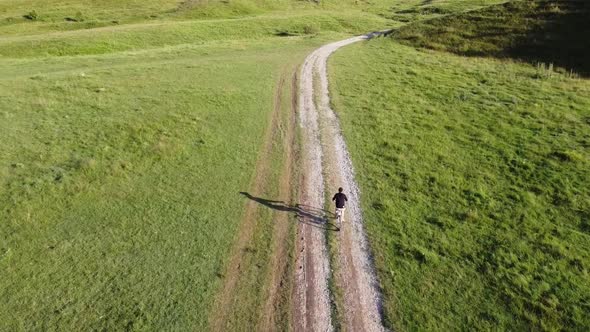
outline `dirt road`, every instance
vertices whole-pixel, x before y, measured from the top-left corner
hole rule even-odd
[[[271,114],[253,180],[247,192],[242,193],[247,199],[239,233],[232,248],[226,269],[222,275],[223,283],[215,302],[209,324],[212,331],[242,330],[247,329],[273,331],[281,329],[280,322],[292,319],[294,331],[331,331],[339,327],[346,331],[382,331],[381,316],[381,301],[365,235],[359,203],[359,193],[352,166],[336,115],[330,108],[326,63],[328,56],[340,47],[373,37],[373,34],[353,38],[321,47],[306,58],[297,80],[288,66],[278,83],[274,110]],[[257,250],[254,235],[262,231],[266,224],[258,222],[263,209],[271,209],[273,224],[271,251],[265,262],[258,261],[249,253]],[[340,186],[344,187],[349,200],[342,230],[336,233],[333,220],[328,223],[333,208],[324,206],[327,199]],[[270,156],[279,150],[286,156],[278,179],[280,197],[262,198],[274,182],[268,180],[272,176]],[[297,237],[294,266],[288,251],[289,220],[297,220]],[[327,231],[337,235],[337,251],[331,265],[326,243]],[[297,149],[296,134],[297,119],[301,129],[301,150]],[[252,278],[265,281],[265,287],[252,290]],[[293,182],[299,182],[297,198],[290,196]],[[301,162],[300,169],[295,169],[296,159]],[[335,318],[332,311],[335,306],[339,314]],[[335,290],[335,294],[330,294],[330,289]],[[289,83],[292,88],[284,89]]]
[[[381,321],[381,300],[368,246],[363,228],[363,223],[359,203],[359,190],[354,178],[354,172],[348,151],[340,130],[338,119],[330,106],[326,65],[328,57],[340,47],[371,38],[381,33],[373,33],[368,35],[348,39],[326,45],[316,50],[306,58],[300,73],[300,88],[299,111],[303,147],[302,166],[304,173],[302,178],[300,200],[301,204],[313,207],[320,211],[333,208],[324,206],[327,195],[342,186],[349,198],[344,225],[338,235],[338,252],[332,273],[335,285],[342,295],[341,301],[336,301],[343,318],[342,327],[348,331],[384,331]],[[298,331],[328,331],[333,330],[330,295],[328,285],[331,272],[325,232],[331,230],[327,220],[329,213],[324,213],[324,218],[302,221],[299,226],[298,235],[296,282],[294,292],[294,329]]]

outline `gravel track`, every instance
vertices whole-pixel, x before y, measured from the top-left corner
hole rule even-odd
[[[320,218],[300,217],[307,220],[301,220],[300,227],[298,231],[298,245],[296,281],[295,288],[294,323],[296,331],[333,331],[328,288],[329,263],[324,231],[322,227],[326,222]],[[302,166],[304,170],[301,187],[300,198],[300,203],[322,210],[324,197],[324,185],[322,170],[322,152],[319,135],[318,114],[315,108],[313,97],[313,71],[317,58],[317,50],[307,57],[302,67],[300,81],[299,113],[303,147]]]
[[[359,41],[366,40],[382,34],[378,32],[329,44],[318,49],[307,57],[301,69],[299,110],[303,149],[303,169],[302,190],[300,199],[301,203],[322,211],[326,195],[325,189],[333,193],[340,186],[344,187],[349,200],[345,217],[345,222],[339,235],[337,265],[338,269],[334,273],[336,287],[341,290],[342,296],[343,329],[351,331],[383,331],[381,316],[381,298],[364,230],[360,204],[360,192],[354,178],[354,170],[340,128],[338,118],[330,106],[326,65],[328,57],[339,48]],[[333,331],[328,283],[330,269],[325,236],[328,218],[322,217],[302,222],[299,231],[296,282],[295,290],[294,323],[295,331]],[[319,78],[319,86],[314,86],[314,77]],[[320,96],[314,103],[314,95]]]

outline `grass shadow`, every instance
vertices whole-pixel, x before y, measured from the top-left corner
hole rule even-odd
[[[506,55],[530,62],[551,64],[574,72],[584,76],[590,76],[590,38],[590,1],[547,1],[539,2],[536,9],[526,16],[529,20],[537,23],[521,37],[516,39],[514,44],[506,48]]]
[[[543,64],[573,72],[581,76],[590,76],[590,43],[588,37],[590,33],[590,2],[581,0],[553,0],[549,1],[515,1],[493,6],[480,10],[442,17],[402,27],[391,35],[404,44],[450,52],[466,56],[489,56],[501,58],[512,58],[535,64]]]

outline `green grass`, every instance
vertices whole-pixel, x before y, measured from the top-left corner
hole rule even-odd
[[[4,74],[0,83],[0,131],[1,223],[0,262],[2,275],[0,286],[2,327],[8,329],[117,329],[125,327],[164,329],[202,328],[206,326],[210,305],[218,287],[226,256],[236,233],[241,214],[239,192],[249,185],[272,103],[275,83],[286,59],[300,58],[316,45],[314,41],[281,39],[272,44],[250,42],[248,49],[237,45],[162,50],[160,54],[126,54],[96,58],[64,58],[68,63],[53,59],[8,61],[0,65]],[[16,63],[23,71],[36,72],[30,76],[12,71]]]
[[[441,18],[404,26],[393,33],[393,37],[404,44],[418,46],[470,56],[487,56],[516,58],[533,63],[553,64],[565,71],[572,71],[579,74],[590,75],[590,65],[587,60],[590,56],[590,46],[585,37],[590,33],[590,26],[587,22],[590,14],[590,2],[578,0],[562,0],[534,1],[528,0],[510,2],[480,10],[450,15]]]
[[[427,2],[420,0],[402,1],[380,0],[371,1],[343,0],[303,1],[297,0],[234,0],[230,1],[212,0],[192,0],[182,1],[158,0],[138,1],[134,0],[82,1],[49,0],[41,2],[28,0],[14,1],[0,1],[0,35],[14,35],[21,36],[63,31],[90,29],[100,27],[113,27],[135,23],[156,23],[187,20],[204,20],[250,18],[256,19],[260,16],[271,15],[285,18],[297,14],[312,15],[321,13],[339,16],[344,14],[357,17],[346,19],[350,23],[360,24],[356,20],[368,16],[402,22],[407,22],[475,8],[490,4],[503,2],[499,0],[435,0]],[[24,17],[34,11],[36,15],[35,21]],[[386,25],[379,28],[383,29],[391,26]],[[224,27],[219,23],[216,27]]]
[[[525,64],[491,59],[463,57],[405,46],[385,38],[348,47],[336,53],[329,64],[333,102],[340,117],[362,192],[362,205],[380,282],[384,292],[386,324],[398,330],[588,330],[590,323],[588,314],[590,295],[590,190],[588,147],[590,143],[590,82],[569,77]]]
[[[134,24],[89,29],[80,22],[66,32],[59,17],[77,9],[54,1],[47,9],[56,8],[53,19],[44,8],[37,8],[39,21],[8,22],[0,28],[6,35],[0,39],[0,207],[0,298],[0,330],[63,329],[206,329],[231,247],[239,229],[244,201],[239,192],[249,189],[280,74],[324,42],[381,25],[385,20],[377,16],[311,12],[203,21],[193,20],[186,11],[181,16],[147,20],[135,16],[138,3],[96,4],[106,11],[88,7],[107,25],[111,15]],[[244,272],[235,294],[238,305],[228,319],[229,328],[255,327],[263,304],[269,268],[261,268],[268,260],[272,214],[262,210],[251,245],[257,253],[244,262]],[[281,150],[274,150],[272,165],[281,165]],[[277,316],[288,317],[289,309],[283,304]],[[278,180],[274,172],[267,179],[269,188]],[[276,193],[269,189],[264,192],[271,197]],[[127,12],[119,6],[133,6]]]
[[[491,5],[506,2],[501,0],[424,0],[419,2],[407,1],[401,1],[393,3],[387,12],[383,12],[382,15],[394,20],[404,22],[410,22],[426,20],[438,17],[442,17],[450,14],[463,12],[482,8]]]
[[[228,20],[182,21],[178,22],[172,21],[156,23],[145,23],[95,29],[53,33],[42,35],[19,36],[0,39],[0,56],[12,58],[102,54],[133,50],[155,49],[166,46],[185,45],[204,45],[212,42],[233,40],[250,41],[273,38],[285,33],[287,36],[316,35],[312,33],[306,33],[306,27],[314,27],[317,31],[325,33],[354,34],[359,34],[370,29],[377,29],[387,24],[384,19],[369,15],[353,15],[349,14],[339,15],[324,13],[322,14],[271,16],[260,17],[255,19],[247,18]]]
[[[214,309],[223,311],[222,317],[224,321],[223,330],[237,331],[246,329],[251,330],[261,330],[260,324],[263,320],[265,305],[269,297],[272,271],[279,267],[272,265],[274,233],[275,223],[280,222],[287,222],[288,240],[280,244],[285,246],[287,255],[290,255],[294,247],[294,241],[297,221],[295,216],[266,207],[258,203],[250,202],[257,205],[256,215],[252,216],[255,220],[253,224],[253,236],[243,249],[239,272],[239,278],[236,285],[231,294],[232,300],[228,307]],[[272,105],[278,108],[277,125],[273,130],[270,149],[258,158],[268,162],[268,170],[259,186],[259,192],[249,192],[255,196],[270,197],[281,201],[286,197],[280,197],[280,176],[290,177],[290,174],[282,174],[284,162],[290,162],[285,159],[286,153],[285,149],[286,131],[292,111],[291,106],[292,87],[289,83],[290,75],[307,52],[300,52],[300,58],[292,58],[290,63],[283,63],[285,69],[283,72],[287,75],[285,83],[281,85],[281,97],[278,105]],[[284,308],[278,308],[274,314],[276,323],[283,324],[282,328],[286,330],[289,325],[290,310]],[[279,275],[282,286],[279,290],[284,292],[283,296],[288,296],[283,301],[289,301],[290,292],[287,280],[290,276]],[[277,219],[281,213],[287,216],[285,220]],[[240,201],[247,201],[246,196],[240,195]],[[251,188],[244,187],[241,191],[249,191]],[[288,260],[289,256],[281,258]],[[287,266],[287,270],[293,267]],[[286,307],[291,303],[287,302]]]
[[[489,0],[411,2],[372,1],[270,1],[258,0],[214,1],[62,1],[0,1],[0,227],[0,330],[124,330],[206,330],[227,262],[227,256],[238,231],[244,200],[237,192],[249,189],[277,84],[286,67],[301,61],[308,52],[325,42],[368,31],[400,26],[397,16],[405,21],[427,18],[498,2]],[[251,245],[257,253],[248,258],[236,292],[237,309],[227,318],[230,329],[254,328],[266,290],[271,223],[273,214],[262,209]],[[281,294],[282,301],[277,317],[289,319],[288,295]],[[271,197],[279,174],[271,173],[263,193]],[[271,164],[275,167],[282,164],[282,149],[274,147]],[[23,17],[35,11],[35,19]],[[579,156],[566,149],[565,155]]]
[[[370,14],[355,14],[350,10],[332,14],[322,9],[233,19],[193,20],[190,11],[167,13],[168,17],[145,18],[136,11],[138,4],[129,2],[95,4],[96,25],[77,22],[67,27],[60,17],[77,9],[62,2],[54,2],[36,10],[40,20],[6,20],[2,26],[0,69],[0,243],[0,330],[79,329],[123,329],[206,330],[232,245],[239,228],[244,200],[238,192],[247,190],[253,178],[262,138],[267,126],[279,76],[322,43],[383,25],[386,19]],[[244,262],[243,274],[235,292],[237,306],[227,318],[229,328],[255,327],[263,305],[269,268],[272,214],[262,210],[251,245],[255,253]],[[21,13],[27,3],[2,4],[0,13]],[[265,194],[273,197],[278,174],[270,173]],[[288,320],[290,308],[282,302],[277,316]],[[272,166],[280,165],[283,157],[279,148],[272,155]],[[145,9],[166,4],[153,2],[140,7]],[[113,18],[130,24],[108,23]]]

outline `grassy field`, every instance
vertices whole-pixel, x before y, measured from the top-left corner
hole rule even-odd
[[[0,290],[3,323],[7,329],[56,328],[119,328],[127,326],[171,329],[205,326],[209,308],[241,217],[239,191],[248,187],[273,100],[274,86],[286,59],[303,57],[313,43],[285,41],[272,45],[251,43],[246,51],[241,44],[224,47],[162,50],[149,56],[128,54],[97,58],[69,59],[67,68],[52,69],[64,65],[60,60],[10,61],[2,65],[2,73],[9,73],[17,66],[36,73],[3,75],[0,84],[1,133],[0,164],[2,183],[0,202],[3,210],[0,219],[2,280]]]
[[[586,76],[590,75],[590,64],[587,60],[590,56],[590,46],[586,38],[590,31],[590,26],[587,22],[590,15],[590,2],[578,0],[553,0],[551,1],[514,1],[480,10],[454,14],[438,19],[407,25],[393,33],[394,37],[403,44],[424,47],[440,51],[446,51],[468,56],[490,56],[504,58],[515,58],[529,62],[553,66],[561,71]]]
[[[162,1],[73,2],[49,1],[42,3],[0,1],[0,208],[0,330],[93,329],[206,329],[213,310],[229,310],[227,328],[256,327],[267,291],[273,214],[263,210],[255,216],[259,222],[249,245],[252,253],[243,263],[243,275],[235,289],[235,307],[218,309],[213,304],[222,283],[231,246],[239,233],[245,199],[239,192],[250,188],[276,96],[278,81],[312,50],[327,41],[383,26],[388,20],[371,13],[362,14],[351,7],[338,13],[304,6],[297,11],[278,13],[265,4],[250,2],[252,12],[243,8],[248,2],[229,5],[218,3],[175,9],[178,3]],[[278,183],[278,172],[271,171],[261,194],[274,198],[273,184]],[[279,168],[285,155],[279,147],[273,148],[271,166]],[[289,308],[282,306],[276,315],[288,319]],[[34,9],[38,18],[24,18]],[[66,16],[79,21],[65,21]]]
[[[0,38],[4,52],[0,65],[0,184],[0,263],[2,278],[0,284],[0,330],[55,329],[201,329],[207,326],[212,305],[220,284],[229,250],[238,231],[244,201],[238,193],[249,187],[279,80],[286,66],[292,66],[328,37],[279,37],[263,29],[270,19],[236,24],[206,42],[185,38],[179,31],[207,36],[209,27],[189,22],[160,22],[170,28],[170,34],[141,23],[114,32],[94,30],[75,31]],[[243,293],[246,300],[257,299],[262,292],[259,287]],[[242,28],[253,35],[231,38]],[[251,306],[241,311],[250,313],[260,308]],[[265,251],[257,259],[265,260]],[[44,22],[22,22],[36,25]]]
[[[534,64],[477,57],[466,57],[403,45],[395,39],[385,38],[351,46],[336,53],[330,63],[333,103],[340,116],[363,195],[362,203],[380,280],[384,291],[387,324],[397,330],[585,330],[589,328],[590,270],[590,154],[590,82]],[[439,49],[452,50],[457,40],[429,34],[430,29],[444,29],[455,24],[447,18],[408,26],[393,34],[405,44],[420,46],[427,42],[413,42],[408,33],[419,34],[429,43],[441,42]]]
[[[324,1],[320,2],[247,0],[233,1],[62,1],[0,1],[0,245],[0,330],[37,330],[206,329],[226,268],[228,255],[238,233],[245,199],[237,193],[250,188],[280,78],[310,51],[325,42],[368,31],[400,26],[404,22],[430,18],[498,2],[489,0],[437,1]],[[244,273],[236,288],[236,304],[227,318],[229,329],[255,328],[266,290],[272,232],[268,230],[274,214],[261,211],[251,244],[254,254],[245,261]],[[261,194],[273,198],[280,175],[272,171]],[[278,169],[285,156],[281,146],[272,149],[270,165]],[[289,308],[280,307],[279,318],[289,320]]]

